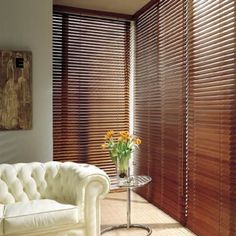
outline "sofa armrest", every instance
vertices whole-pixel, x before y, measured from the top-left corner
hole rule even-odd
[[[86,236],[100,236],[100,204],[99,200],[103,198],[109,192],[109,188],[110,184],[109,179],[106,173],[100,169],[94,166],[90,165],[82,164],[68,163],[68,169],[70,170],[71,178],[68,179],[67,193],[70,193],[70,196],[73,196],[73,203],[79,206],[82,214],[82,218],[86,229]],[[63,166],[65,168],[65,162]]]
[[[84,164],[80,164],[72,162],[68,162],[60,163],[56,162],[59,164],[58,172],[53,179],[50,184],[47,192],[46,197],[51,198],[63,202],[77,205],[81,205],[85,200],[85,192],[87,187],[90,182],[98,181],[102,187],[101,188],[100,193],[97,193],[102,196],[106,194],[109,190],[109,178],[105,172],[97,167],[93,165]]]
[[[109,181],[106,177],[99,175],[93,175],[95,176],[90,176],[85,179],[80,183],[82,184],[81,189],[83,189],[83,191],[78,200],[79,200],[80,204],[82,200],[82,203],[81,205],[84,213],[84,217],[83,217],[86,230],[86,236],[100,236],[101,217],[100,214],[100,199],[101,199],[108,193],[109,189]]]
[[[76,191],[77,193],[76,200],[75,204],[78,205],[87,201],[90,196],[90,192],[93,192],[93,195],[95,195],[101,199],[105,197],[105,196],[109,191],[109,178],[106,176],[99,174],[92,174],[94,175],[87,176],[82,179],[79,183]]]

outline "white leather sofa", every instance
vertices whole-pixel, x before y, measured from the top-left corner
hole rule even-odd
[[[100,207],[99,200],[107,194],[109,190],[109,178],[103,171],[96,167],[91,165],[68,162],[63,163],[57,162],[53,162],[41,163],[36,162],[32,163],[0,164],[0,235],[13,236],[41,235],[48,236],[100,236]]]

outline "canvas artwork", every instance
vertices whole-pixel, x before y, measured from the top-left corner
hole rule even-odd
[[[32,80],[31,76],[32,64],[32,53],[27,51],[6,51],[0,50],[0,130],[26,130],[32,128]]]

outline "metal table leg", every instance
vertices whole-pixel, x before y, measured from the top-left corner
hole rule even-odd
[[[143,229],[147,231],[147,234],[144,236],[148,236],[152,234],[152,229],[149,227],[144,225],[138,224],[131,224],[131,190],[129,187],[127,190],[127,224],[118,225],[109,227],[102,230],[101,234],[103,234],[110,231],[124,228],[128,229],[133,228],[138,228]]]
[[[129,229],[131,224],[131,190],[129,187],[127,190],[127,229]]]

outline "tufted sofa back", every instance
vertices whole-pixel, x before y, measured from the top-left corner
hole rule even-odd
[[[41,163],[36,162],[32,163],[4,164],[0,164],[0,204],[6,204],[25,201],[48,198],[58,200],[62,202],[64,201],[71,202],[71,197],[67,190],[66,186],[68,185],[67,180],[67,175],[71,174],[68,170],[68,165],[59,162],[55,162],[51,161],[53,162]],[[59,195],[61,199],[56,199]],[[72,162],[69,164],[73,166]]]

